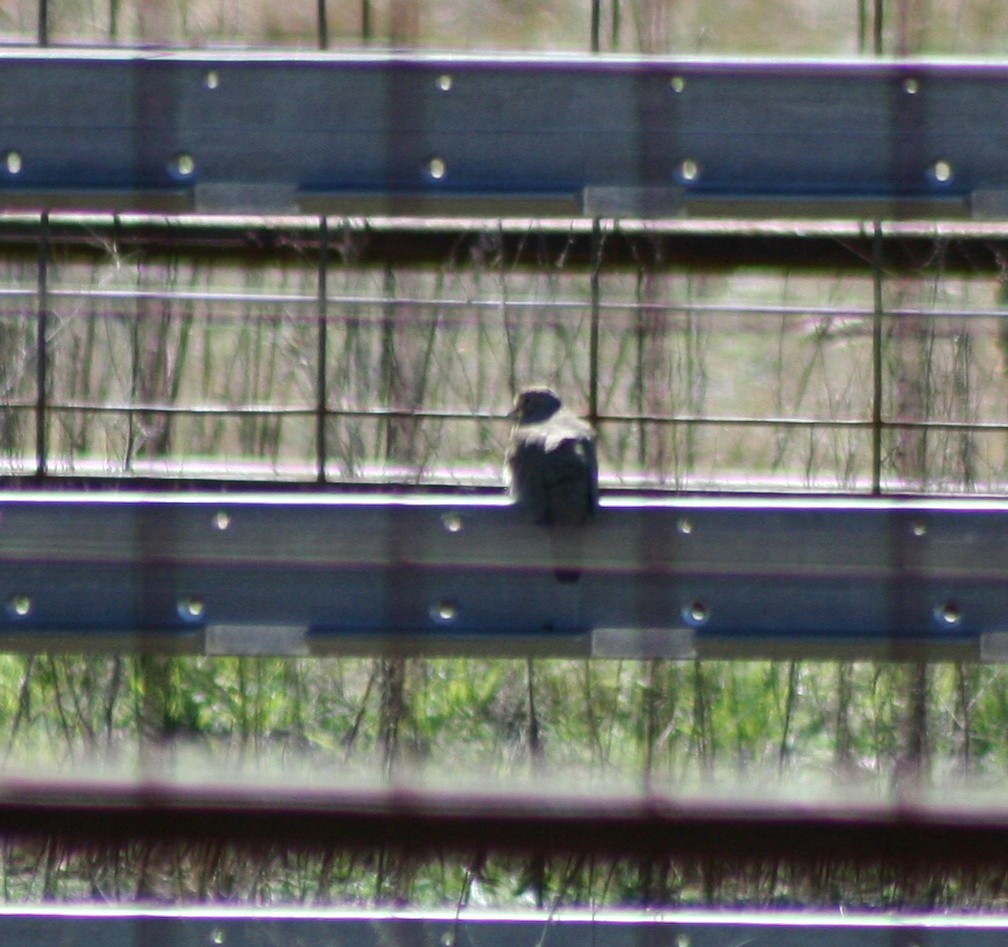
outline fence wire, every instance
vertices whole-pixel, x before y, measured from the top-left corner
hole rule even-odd
[[[945,268],[939,236],[931,260],[907,265],[884,246],[856,272],[788,264],[722,267],[654,258],[608,263],[605,249],[617,225],[599,223],[588,264],[553,254],[529,258],[505,246],[493,220],[455,252],[420,263],[360,261],[353,245],[368,237],[337,220],[318,222],[312,240],[291,243],[266,260],[116,244],[114,219],[92,226],[91,246],[50,241],[48,215],[38,219],[38,259],[7,258],[0,300],[0,469],[9,477],[149,476],[499,488],[510,404],[518,387],[549,383],[598,429],[603,484],[610,489],[1004,493],[1008,432],[1008,333],[997,266]],[[549,223],[532,224],[518,247],[556,233]]]
[[[420,265],[390,255],[376,266],[346,221],[314,219],[312,239],[258,251],[255,262],[118,245],[118,220],[95,221],[89,251],[50,244],[48,215],[36,221],[37,260],[5,259],[0,300],[0,473],[10,477],[135,477],[499,487],[511,397],[522,384],[547,382],[598,428],[604,486],[641,489],[1005,492],[1007,335],[1000,272],[944,269],[940,239],[929,259],[913,267],[887,259],[881,236],[859,272],[792,266],[786,259],[718,271],[652,255],[614,265],[609,251],[614,224],[594,222],[588,265],[572,265],[561,250],[529,258],[528,245],[555,243],[571,222],[530,226],[520,259],[505,250],[497,221],[473,222],[481,238]],[[557,0],[537,5],[363,0],[349,5],[305,0],[278,13],[252,5],[233,17],[213,5],[116,0],[87,6],[38,0],[12,5],[0,27],[14,42],[148,42],[190,46],[228,42],[326,48],[347,43],[672,52],[990,52],[1004,13],[979,0],[966,0],[941,11],[903,0],[803,4],[800,17],[785,4],[749,19],[709,4],[635,0]]]
[[[268,1],[231,4],[201,0],[180,4],[155,0],[117,0],[83,3],[72,0],[11,0],[0,19],[0,38],[9,42],[111,44],[161,43],[180,46],[237,45],[332,49],[346,44],[490,50],[516,48],[573,51],[724,54],[728,53],[829,55],[925,52],[948,55],[1003,53],[1008,14],[1000,5],[984,0],[958,0],[954,3],[928,4],[913,0],[802,0],[792,3],[723,5],[687,0],[546,0],[538,4],[499,0],[474,5],[463,0],[293,0],[280,11]]]
[[[532,225],[521,260],[508,256],[497,221],[472,222],[482,236],[460,256],[450,244],[440,259],[417,265],[390,255],[377,267],[341,220],[316,219],[311,243],[269,247],[254,263],[202,259],[152,242],[120,249],[115,220],[97,227],[87,255],[50,244],[48,217],[37,218],[37,261],[0,261],[0,474],[10,477],[145,477],[499,488],[511,398],[523,384],[547,382],[598,428],[603,486],[632,489],[1004,493],[1006,477],[1008,343],[1000,274],[946,271],[939,238],[930,259],[911,267],[887,258],[878,224],[872,253],[857,273],[778,264],[706,266],[653,256],[614,266],[609,259],[612,222],[593,222],[588,266],[570,264],[562,251],[529,259],[528,245],[556,243],[571,222]],[[484,48],[498,43],[533,48],[658,52],[844,52],[984,51],[1002,15],[978,0],[958,4],[958,31],[942,28],[949,11],[922,11],[906,0],[811,3],[779,30],[770,16],[743,36],[709,5],[640,0],[554,0],[535,18],[501,1],[479,6],[479,30],[463,7],[415,0],[345,4],[305,0],[278,17],[265,9],[116,1],[87,7],[37,0],[13,5],[2,28],[13,42],[199,45],[233,41],[325,49],[343,43]],[[741,243],[757,259],[759,238]]]

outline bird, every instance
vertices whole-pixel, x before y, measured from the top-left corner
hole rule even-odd
[[[516,398],[512,415],[514,423],[506,456],[505,471],[511,496],[520,512],[537,525],[560,528],[567,535],[566,527],[583,526],[594,517],[598,506],[598,470],[595,434],[591,426],[568,410],[553,390],[547,387],[532,387],[522,390]],[[580,570],[557,569],[555,573],[560,582],[575,582],[580,576]],[[564,552],[559,546],[577,547],[578,543],[558,541],[552,543],[554,552]]]

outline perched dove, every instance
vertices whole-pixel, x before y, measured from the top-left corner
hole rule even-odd
[[[563,407],[554,391],[544,387],[524,389],[517,397],[513,414],[515,421],[506,458],[506,468],[511,494],[520,510],[536,524],[557,527],[580,526],[592,517],[598,505],[598,471],[594,432],[588,424]],[[580,575],[580,570],[558,569],[556,575],[562,581],[575,582]]]

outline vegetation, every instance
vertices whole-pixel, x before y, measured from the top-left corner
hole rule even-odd
[[[1003,722],[1008,708],[1008,676],[998,667],[944,665],[927,669],[891,664],[597,662],[440,659],[404,662],[397,691],[389,661],[355,659],[171,659],[160,678],[147,659],[35,657],[0,660],[0,707],[7,772],[90,772],[150,776],[166,773],[185,782],[242,778],[318,786],[382,782],[452,787],[486,785],[579,787],[694,795],[762,794],[766,798],[865,798],[905,791],[923,780],[965,802],[995,795],[1008,758]],[[44,845],[5,844],[0,859],[6,897],[223,899],[263,903],[385,902],[507,904],[543,901],[553,904],[699,903],[1001,906],[1001,875],[923,870],[913,877],[827,864],[811,875],[786,862],[737,870],[671,862],[659,870],[628,862],[586,864],[557,857],[539,868],[522,857],[490,857],[478,864],[448,855],[408,866],[390,862],[388,853],[252,850],[200,846],[78,850],[55,839]]]

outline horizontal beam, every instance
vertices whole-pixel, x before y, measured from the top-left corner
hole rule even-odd
[[[436,943],[456,947],[503,947],[546,942],[553,947],[578,947],[588,942],[601,947],[636,947],[640,944],[688,944],[692,947],[735,947],[740,944],[771,944],[787,947],[890,947],[894,944],[941,944],[950,947],[1001,947],[1008,932],[1008,924],[1002,917],[970,915],[878,914],[702,911],[630,912],[555,910],[550,912],[416,911],[345,910],[139,907],[0,906],[0,940],[23,947],[48,947],[56,942],[64,947],[134,947],[139,942],[169,943],[177,947],[205,947],[209,944],[249,947],[283,943],[312,947],[420,947]]]
[[[5,130],[0,163],[0,199],[6,208],[265,214],[480,214],[492,216],[680,217],[840,217],[850,219],[1005,219],[1008,215],[1008,63],[684,60],[610,57],[570,58],[132,51],[16,50],[0,55],[0,122]]]
[[[306,493],[164,494],[13,491],[0,495],[0,647],[12,650],[177,650],[215,654],[462,653],[616,657],[832,657],[1008,659],[1008,501],[835,498],[677,497],[647,501],[607,496],[596,521],[580,530],[555,531],[529,525],[502,496],[420,495],[409,497]],[[558,581],[558,569],[578,572],[577,581]]]
[[[686,863],[710,857],[733,867],[778,860],[797,865],[829,864],[926,871],[1005,866],[1008,862],[1008,817],[1003,806],[949,806],[912,800],[838,802],[666,796],[659,793],[553,792],[546,790],[452,791],[426,789],[403,782],[391,788],[305,787],[274,782],[200,784],[159,781],[4,779],[0,782],[0,838],[33,841],[57,837],[68,847],[102,849],[144,843],[167,845],[231,845],[242,851],[390,851],[407,858],[480,853],[673,860]]]
[[[326,252],[331,266],[343,264],[358,269],[430,265],[471,265],[478,268],[499,257],[511,268],[561,266],[566,270],[592,268],[683,272],[692,269],[724,273],[748,266],[869,275],[877,253],[871,229],[855,223],[806,222],[784,226],[772,221],[736,225],[683,221],[621,221],[603,228],[600,242],[593,235],[590,221],[562,220],[510,221],[452,218],[433,219],[332,220]],[[319,218],[175,217],[132,215],[67,214],[49,217],[46,229],[47,244],[54,260],[94,265],[108,262],[110,246],[122,254],[141,253],[147,258],[185,256],[216,263],[251,266],[284,261],[303,266],[306,259],[318,260],[321,251]],[[881,265],[886,274],[918,274],[940,264],[942,274],[998,277],[1008,250],[1008,241],[1002,228],[989,224],[893,224],[880,228]],[[38,259],[40,227],[38,214],[0,215],[0,254],[34,267]]]

